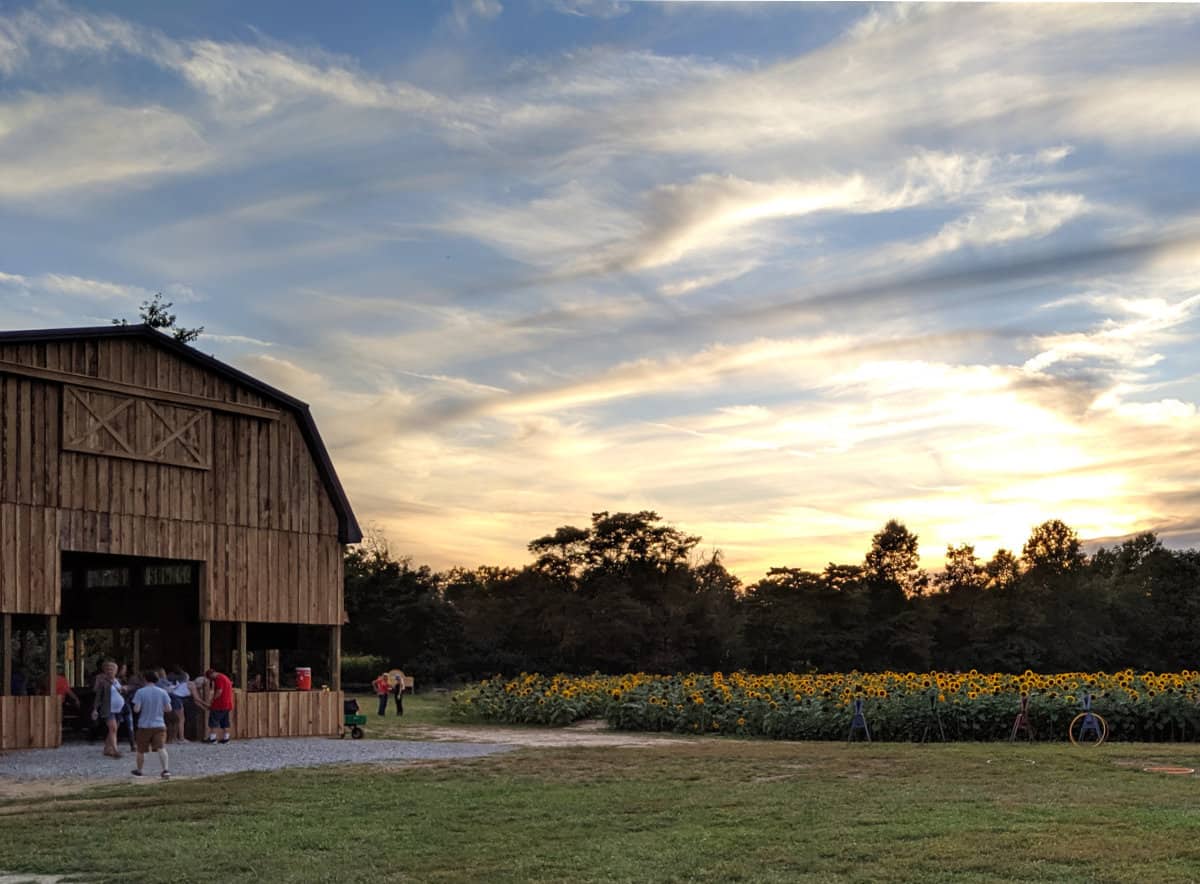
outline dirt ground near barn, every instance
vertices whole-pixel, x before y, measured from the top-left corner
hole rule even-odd
[[[476,725],[443,726],[415,725],[405,728],[404,738],[434,741],[461,741],[477,743],[493,743],[524,747],[549,747],[558,748],[581,747],[652,748],[692,741],[682,737],[610,730],[604,721],[588,720],[563,728],[506,727],[500,726]]]

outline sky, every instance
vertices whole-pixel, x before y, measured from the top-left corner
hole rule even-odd
[[[938,569],[946,544],[973,543],[981,555],[1021,546],[1034,524],[1059,517],[1092,542],[1154,529],[1172,547],[1200,545],[1198,321],[1200,280],[1200,7],[1192,5],[912,5],[658,4],[595,0],[459,0],[443,3],[22,3],[0,2],[0,329],[106,324],[162,290],[184,324],[206,327],[198,347],[309,402],[360,521],[384,532],[393,552],[434,567],[524,564],[528,541],[601,511],[654,510],[713,549],[746,581],[774,567],[861,561],[873,534],[894,517],[919,535],[925,566]]]

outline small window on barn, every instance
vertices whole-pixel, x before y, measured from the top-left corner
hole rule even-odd
[[[61,574],[61,590],[68,591],[74,588],[74,571],[64,569]]]
[[[193,566],[189,564],[172,564],[170,565],[156,565],[146,566],[144,573],[144,586],[168,586],[191,585],[193,575]]]
[[[130,572],[128,568],[107,568],[103,569],[91,569],[87,571],[86,583],[88,589],[99,588],[129,587],[130,583]]]

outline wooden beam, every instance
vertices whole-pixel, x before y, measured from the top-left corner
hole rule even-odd
[[[330,626],[330,660],[329,664],[331,668],[331,689],[336,692],[341,690],[340,658],[341,654],[341,626]]]
[[[239,621],[238,628],[238,648],[239,652],[238,671],[238,687],[243,691],[248,691],[247,634],[247,623],[244,621]]]
[[[135,674],[140,674],[141,670],[141,630],[135,627],[132,631],[132,670],[130,674],[131,678]]]
[[[12,639],[11,614],[5,613],[2,618],[0,645],[3,657],[2,666],[2,673],[3,681],[0,685],[0,696],[8,696],[11,691],[12,665]]]
[[[200,625],[201,639],[201,670],[203,674],[211,668],[211,622],[207,620],[202,620]]]
[[[92,377],[88,375],[27,365],[6,360],[0,360],[0,373],[78,386],[89,389],[206,408],[218,411],[237,414],[272,421],[280,419],[280,411],[213,398],[154,388],[150,388]]]
[[[91,687],[85,683],[87,675],[85,668],[85,656],[86,648],[82,630],[74,631],[75,655],[75,670],[76,686],[85,687]]]
[[[49,615],[47,627],[48,685],[48,696],[56,697],[58,637],[57,629],[58,619],[57,615]]]
[[[68,684],[74,687],[78,685],[76,674],[76,657],[75,634],[74,629],[68,629],[64,638],[64,652],[63,665],[64,675],[68,680]]]

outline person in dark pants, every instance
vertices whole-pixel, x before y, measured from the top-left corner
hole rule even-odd
[[[378,699],[378,716],[383,717],[386,713],[389,701],[389,694],[391,686],[388,673],[384,672],[379,675],[373,682],[373,687]]]
[[[405,677],[403,672],[397,672],[394,678],[393,694],[395,698],[396,710],[397,717],[403,716],[403,695],[405,687]]]

